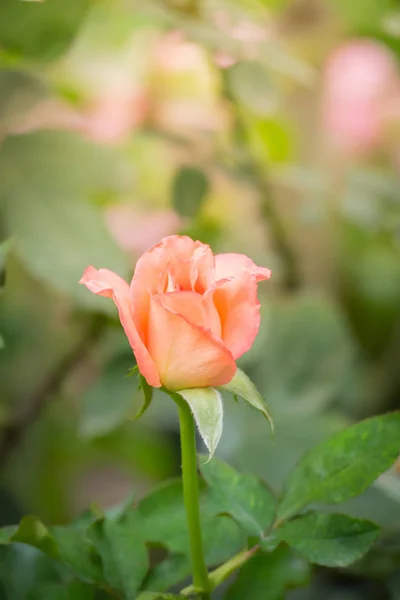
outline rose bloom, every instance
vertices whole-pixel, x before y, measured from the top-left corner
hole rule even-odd
[[[237,359],[250,348],[259,330],[260,316],[257,294],[257,283],[270,277],[271,270],[256,266],[248,256],[237,254],[221,254],[214,256],[209,246],[185,236],[174,235],[165,238],[138,260],[132,281],[130,285],[111,270],[88,267],[80,281],[92,292],[113,299],[118,309],[121,322],[136,358],[139,370],[151,386],[158,387],[162,385],[171,390],[178,390],[227,384],[235,376]]]

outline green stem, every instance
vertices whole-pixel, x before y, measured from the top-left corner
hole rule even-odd
[[[201,531],[197,466],[196,450],[195,427],[194,420],[189,406],[177,393],[172,396],[179,408],[182,464],[183,491],[187,517],[190,545],[190,549],[193,573],[193,587],[197,590],[202,590],[202,600],[209,600],[209,586],[208,572],[204,557],[203,544]]]
[[[256,545],[237,554],[209,574],[209,580],[211,589],[214,589],[223,582],[235,571],[245,564],[259,549],[259,545]],[[191,596],[195,591],[194,586],[189,586],[181,590],[180,594],[184,596]]]

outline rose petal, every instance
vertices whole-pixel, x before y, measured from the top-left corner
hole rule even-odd
[[[130,290],[128,283],[112,271],[105,269],[96,270],[93,266],[89,266],[85,271],[79,283],[83,284],[93,293],[113,299],[119,311],[119,317],[137,361],[138,367],[140,372],[151,386],[156,387],[161,387],[160,379],[154,362],[140,337],[132,316],[132,312]]]
[[[171,289],[180,290],[194,290],[203,293],[214,281],[215,264],[213,254],[209,246],[185,236],[172,235],[165,238],[150,250],[142,255],[136,265],[134,276],[131,283],[132,302],[134,319],[138,326],[139,333],[142,339],[146,343],[148,326],[147,317],[149,310],[150,294],[159,294]]]
[[[186,291],[181,291],[162,294],[157,296],[164,307],[169,310],[184,317],[189,323],[209,330],[218,337],[221,337],[221,321],[217,310],[214,304],[213,297],[214,292],[212,290],[204,295],[197,294],[196,292]]]
[[[257,297],[257,284],[256,277],[244,270],[232,279],[221,281],[214,293],[214,303],[218,311],[220,317],[222,328],[222,339],[224,343],[231,352],[235,360],[250,349],[259,330],[260,322],[260,304]]]
[[[257,282],[271,278],[271,271],[266,268],[257,266],[250,258],[243,254],[227,253],[225,254],[219,254],[215,256],[216,277],[216,281],[226,278],[241,276],[244,273],[255,275]]]
[[[174,312],[164,305],[162,297],[151,297],[148,336],[147,344],[149,351],[157,366],[162,384],[169,389],[176,390],[190,388],[219,386],[230,381],[236,372],[236,365],[230,352],[218,337],[198,326],[191,324],[182,316]]]

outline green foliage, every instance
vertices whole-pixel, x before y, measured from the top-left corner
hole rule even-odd
[[[245,106],[257,115],[262,116],[269,115],[276,105],[277,99],[277,92],[275,86],[267,69],[258,62],[242,61],[232,67],[228,73],[228,78],[229,86],[234,96]]]
[[[107,152],[72,135],[47,133],[8,139],[2,146],[0,154],[0,165],[3,175],[0,187],[0,196],[5,202],[5,215],[7,227],[15,236],[15,250],[19,257],[35,276],[42,279],[62,292],[70,294],[84,306],[116,314],[112,303],[88,293],[78,282],[88,264],[111,268],[122,276],[127,273],[127,260],[111,239],[103,221],[100,209],[90,203],[89,199],[94,192],[114,186],[112,169]],[[32,224],[29,207],[34,205],[36,213],[35,228]]]
[[[222,434],[223,422],[223,405],[220,393],[215,388],[202,388],[200,389],[191,389],[179,391],[179,395],[183,397],[190,407],[200,434],[212,458]]]
[[[282,521],[293,515],[310,503],[339,503],[360,494],[382,473],[391,467],[400,452],[400,413],[390,413],[385,415],[365,420],[335,435],[326,442],[319,445],[304,455],[286,480],[282,498],[278,511],[278,518]]]
[[[201,472],[210,490],[210,495],[219,513],[228,513],[239,524],[248,535],[262,537],[271,525],[274,519],[276,507],[276,499],[268,488],[257,478],[251,475],[242,475],[222,461],[214,458],[207,463],[201,465]]]
[[[133,357],[122,355],[112,360],[103,371],[101,377],[94,381],[92,385],[87,388],[82,399],[82,412],[80,420],[80,433],[86,438],[93,438],[105,435],[118,427],[127,419],[135,414],[137,403],[135,381],[125,376],[127,370],[132,363]]]
[[[272,430],[273,430],[273,420],[264,400],[251,380],[241,369],[237,368],[235,376],[228,384],[221,386],[221,389],[241,397],[249,404],[261,412],[268,420]]]
[[[33,2],[15,2],[11,0],[2,0],[0,7],[0,46],[13,55],[35,59],[53,60],[65,51],[75,36],[89,6],[89,0],[69,0],[68,4],[60,0],[54,0],[46,1],[39,5]]]
[[[224,596],[225,600],[261,600],[284,600],[286,589],[303,586],[307,584],[310,574],[309,566],[304,560],[292,554],[288,548],[280,547],[272,553],[256,555],[244,565],[235,581]]]
[[[208,194],[210,185],[208,180],[203,171],[193,167],[181,167],[176,174],[172,186],[172,203],[177,212],[184,217],[194,218],[199,212]]]
[[[149,385],[144,377],[140,374],[139,376],[140,380],[140,388],[143,392],[144,398],[143,404],[137,413],[134,418],[137,419],[144,414],[150,405],[153,397],[153,388]]]
[[[134,600],[148,569],[148,563],[147,550],[143,541],[135,513],[129,513],[119,521],[106,519],[98,521],[90,528],[88,534],[101,558],[104,579],[111,589],[116,590],[121,593],[126,600]]]
[[[312,512],[285,523],[277,532],[277,537],[288,544],[304,556],[310,562],[330,567],[344,567],[354,562],[367,552],[379,534],[381,528],[369,521],[352,518],[346,515],[338,514],[325,514]]]

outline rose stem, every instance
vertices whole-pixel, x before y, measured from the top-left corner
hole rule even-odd
[[[199,500],[199,493],[197,468],[195,426],[193,417],[189,406],[177,393],[173,397],[179,408],[182,466],[183,489],[189,535],[194,587],[203,591],[202,600],[209,600],[209,583],[207,567],[205,562],[201,530]]]

